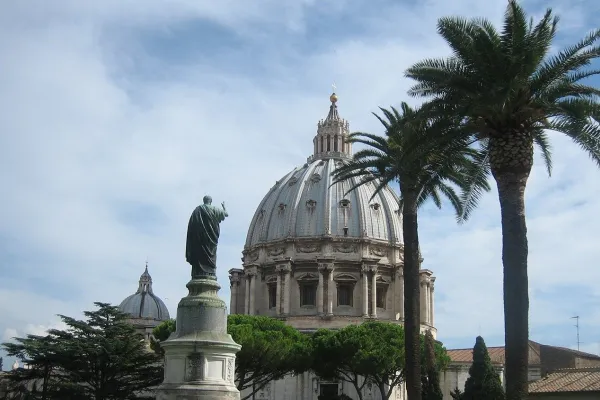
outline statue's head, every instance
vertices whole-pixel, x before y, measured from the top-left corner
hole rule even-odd
[[[211,196],[207,195],[203,197],[203,203],[205,204],[209,204],[209,206],[212,202],[212,200]]]

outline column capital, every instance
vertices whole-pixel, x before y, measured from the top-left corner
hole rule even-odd
[[[237,275],[230,275],[229,278],[231,285],[235,284],[240,282],[240,276],[236,274]]]
[[[397,266],[392,275],[392,278],[393,280],[398,279],[402,279],[404,274],[403,273],[403,266]]]
[[[288,263],[284,264],[280,264],[275,267],[275,271],[279,273],[291,273],[292,269],[290,264]]]
[[[332,263],[319,263],[318,266],[318,270],[321,272],[327,271],[330,272],[334,270],[334,264]]]
[[[258,268],[257,266],[253,266],[245,269],[245,275],[249,277],[253,277],[258,275]]]

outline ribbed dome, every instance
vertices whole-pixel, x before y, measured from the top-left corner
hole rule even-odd
[[[334,236],[353,238],[367,238],[387,241],[391,244],[398,244],[401,240],[401,222],[397,195],[388,187],[381,191],[371,200],[376,188],[375,184],[367,183],[347,194],[344,194],[362,178],[352,178],[332,186],[332,173],[338,167],[348,162],[345,158],[335,157],[329,158],[322,156],[311,160],[303,166],[293,170],[276,183],[262,200],[253,218],[247,235],[246,248],[252,247],[257,244],[289,238],[303,238],[329,236]]]
[[[145,319],[151,319],[161,321],[168,320],[170,317],[167,307],[161,299],[153,293],[152,286],[152,278],[148,272],[148,268],[146,264],[146,269],[140,278],[138,290],[133,294],[124,299],[119,306],[119,309],[123,312],[129,314],[134,318]]]

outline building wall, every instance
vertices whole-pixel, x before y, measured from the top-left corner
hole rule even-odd
[[[254,399],[257,400],[317,400],[324,385],[337,385],[337,393],[347,395],[354,399],[358,399],[357,393],[353,385],[347,382],[340,382],[338,383],[319,380],[314,374],[308,372],[295,376],[288,376],[281,380],[271,382],[266,386],[255,394]],[[363,400],[382,400],[378,389],[372,386],[365,386],[363,389]],[[391,396],[390,400],[406,400],[405,392],[403,386],[395,389]],[[242,397],[248,395],[251,391],[247,390],[242,392]]]
[[[457,388],[464,392],[465,384],[469,376],[469,369],[472,363],[461,363],[455,362],[450,364],[447,370],[442,372],[440,377],[442,393],[443,393],[443,400],[452,400],[450,393]],[[501,382],[504,386],[504,366],[497,365],[495,368],[500,377]]]

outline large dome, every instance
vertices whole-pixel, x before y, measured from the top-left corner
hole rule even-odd
[[[258,244],[292,238],[311,238],[327,236],[335,236],[351,238],[369,238],[388,242],[393,245],[401,240],[401,219],[399,214],[398,197],[388,186],[373,197],[377,185],[370,183],[362,185],[348,193],[349,189],[355,186],[361,178],[352,178],[332,186],[332,172],[348,160],[341,158],[324,159],[316,158],[288,173],[273,186],[261,202],[251,222],[245,245],[247,249]]]
[[[170,317],[167,307],[161,299],[153,293],[152,286],[152,280],[146,264],[146,269],[140,278],[139,283],[138,290],[133,294],[124,299],[118,307],[123,312],[130,315],[132,319],[142,319],[158,321],[168,320]]]
[[[376,184],[367,182],[356,187],[362,177],[351,178],[333,185],[332,172],[352,160],[352,144],[349,140],[349,123],[339,116],[337,105],[338,97],[334,94],[330,98],[331,103],[327,117],[319,122],[313,141],[313,153],[304,165],[297,167],[276,182],[259,204],[251,222],[242,254],[243,268],[230,269],[231,313],[270,316],[283,319],[292,326],[303,331],[313,331],[319,328],[335,329],[373,319],[404,323],[404,304],[402,228],[398,197],[388,186],[376,194]],[[435,337],[433,305],[434,278],[431,271],[421,269],[421,329],[431,329]]]

